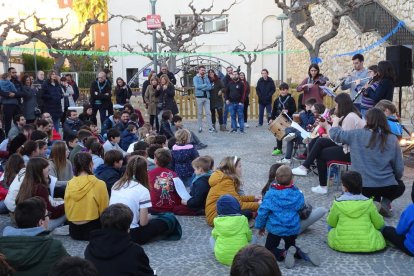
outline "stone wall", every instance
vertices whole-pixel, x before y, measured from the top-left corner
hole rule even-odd
[[[338,57],[334,57],[335,54],[350,52],[366,47],[377,41],[381,37],[377,32],[367,33],[362,33],[350,19],[345,17],[341,21],[338,35],[322,45],[319,56],[322,60],[320,66],[321,72],[331,80],[335,84],[339,83],[339,78],[349,72],[353,69],[351,56]],[[307,75],[307,70],[310,63],[310,55],[306,52],[286,55],[286,71],[287,80],[295,84],[300,83]],[[305,36],[312,44],[319,37],[328,32],[331,25],[331,15],[326,9],[315,5],[312,9],[312,14],[314,15],[315,25],[307,31]],[[414,1],[408,0],[384,0],[386,7],[393,12],[395,11],[398,17],[406,22],[408,27],[414,25],[413,19],[408,18],[413,16],[413,12],[407,13],[403,8],[399,9],[402,5],[406,5],[413,11]],[[366,66],[376,64],[380,61],[385,59],[385,49],[389,44],[385,43],[380,46],[373,49],[368,52],[364,53]],[[406,118],[411,117],[414,112],[412,89],[403,88],[403,109],[402,116]],[[305,46],[293,36],[293,34],[288,26],[286,34],[286,49],[291,50],[306,50]],[[398,89],[394,97],[394,102],[398,105]]]

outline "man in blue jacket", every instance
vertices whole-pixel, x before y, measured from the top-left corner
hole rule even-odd
[[[210,101],[210,90],[213,88],[209,79],[206,75],[206,70],[204,66],[199,66],[199,70],[197,75],[193,79],[193,83],[195,87],[195,94],[197,105],[197,117],[198,121],[199,133],[203,132],[202,131],[202,124],[203,108],[206,115],[206,119],[209,130],[210,133],[214,132],[214,128],[213,128],[211,120]]]
[[[256,92],[258,97],[259,105],[259,121],[257,126],[259,127],[263,125],[264,108],[265,109],[266,107],[267,119],[268,122],[271,115],[271,111],[272,97],[276,90],[276,88],[273,79],[268,76],[269,73],[267,69],[262,69],[261,73],[262,77],[258,80],[256,87]]]

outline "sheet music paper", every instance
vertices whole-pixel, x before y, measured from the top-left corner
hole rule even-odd
[[[173,178],[173,180],[175,187],[176,190],[181,199],[188,201],[191,197],[191,196],[188,192],[184,184],[180,178],[176,177],[177,178]]]
[[[305,139],[310,137],[310,133],[308,132],[304,129],[297,123],[293,121],[291,123],[291,127],[292,127],[298,130],[299,132],[300,130],[301,136],[304,140]]]
[[[320,86],[320,87],[325,93],[326,94],[329,96],[333,97],[337,97],[336,96],[332,89],[326,86]]]
[[[50,194],[53,199],[54,197],[54,190],[57,182],[57,178],[51,175],[49,175],[50,179]]]

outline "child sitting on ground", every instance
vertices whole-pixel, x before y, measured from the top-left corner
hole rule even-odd
[[[171,111],[169,110],[165,110],[162,114],[162,119],[160,125],[160,129],[159,133],[160,135],[164,135],[169,139],[174,136],[174,135],[171,129],[171,122],[173,115]]]
[[[171,152],[172,158],[172,162],[171,167],[173,171],[175,171],[186,187],[189,187],[193,178],[194,170],[191,164],[192,161],[199,156],[199,154],[192,144],[189,144],[190,139],[191,135],[189,131],[185,129],[181,129],[175,133],[176,143],[173,147]]]
[[[304,207],[304,197],[302,193],[293,183],[293,175],[290,167],[283,165],[277,169],[276,176],[276,180],[272,183],[268,192],[267,192],[259,209],[254,228],[259,229],[259,235],[263,236],[265,232],[265,227],[268,232],[265,246],[269,251],[273,253],[278,261],[284,260],[286,268],[292,268],[295,263],[295,256],[308,261],[317,266],[320,264],[319,257],[305,249],[301,249],[296,246],[296,238],[300,231],[300,222],[299,211]],[[284,250],[278,248],[282,238],[285,242],[285,246]]]
[[[192,166],[194,170],[195,176],[191,184],[191,191],[190,193],[191,197],[188,201],[184,200],[181,201],[183,205],[187,205],[188,207],[196,210],[200,214],[204,215],[205,211],[204,211],[206,200],[210,187],[208,181],[212,173],[210,169],[211,165],[211,161],[208,157],[202,156],[192,161]]]
[[[119,146],[125,151],[127,151],[130,144],[134,143],[138,141],[137,130],[138,130],[136,125],[134,124],[128,124],[127,128],[122,132],[120,141]]]
[[[396,247],[401,250],[408,255],[414,257],[414,204],[411,204],[402,212],[397,228],[387,226],[383,228],[382,233],[385,239],[391,243]]]
[[[212,231],[210,241],[211,245],[214,249],[216,259],[221,263],[225,265],[231,265],[236,254],[239,250],[249,244],[252,239],[252,233],[249,227],[247,218],[241,214],[240,204],[236,198],[228,194],[220,197],[217,203],[217,210],[218,216],[214,220],[214,228]]]
[[[383,111],[387,118],[387,121],[390,128],[390,131],[400,139],[402,138],[403,130],[399,120],[398,121],[397,113],[397,109],[396,107],[391,101],[387,100],[380,100],[374,107],[378,108]]]
[[[292,156],[293,150],[293,146],[295,142],[299,144],[303,142],[300,131],[292,127],[288,127],[285,131],[286,136],[283,139],[283,141],[286,141],[286,150],[285,157],[277,163],[284,164],[290,164]],[[300,122],[300,126],[305,130],[309,125],[313,126],[315,119],[314,115],[311,110],[314,104],[316,104],[316,98],[309,98],[305,103],[305,110],[299,114]],[[272,181],[275,179],[273,177]]]
[[[182,117],[178,115],[174,115],[172,121],[172,126],[171,128],[174,133],[179,130],[184,128],[183,122],[182,121]],[[195,146],[197,150],[199,150],[203,149],[207,147],[208,146],[202,143],[194,132],[190,131],[191,135],[191,138],[190,143],[194,145]]]
[[[170,151],[165,149],[157,149],[155,152],[155,156],[154,160],[156,165],[156,168],[148,172],[150,184],[150,192],[152,207],[150,210],[151,213],[156,213],[171,212],[177,215],[196,215],[196,212],[186,206],[181,204],[181,199],[175,188],[174,180],[177,176],[175,172],[167,168],[172,159]]]
[[[234,156],[228,156],[223,159],[215,172],[211,176],[209,180],[210,190],[207,197],[205,210],[207,223],[212,226],[214,218],[217,216],[217,212],[216,205],[217,201],[222,195],[229,194],[235,197],[240,203],[243,215],[250,219],[254,217],[259,205],[258,201],[262,199],[262,195],[258,196],[249,195],[251,196],[240,195],[241,179],[241,158]]]
[[[281,83],[279,87],[280,93],[279,97],[276,98],[273,104],[273,107],[271,115],[271,120],[268,122],[271,123],[282,113],[287,113],[290,118],[292,118],[293,114],[296,110],[296,104],[294,99],[289,93],[289,85],[286,83]],[[273,149],[272,155],[278,155],[282,153],[282,140],[277,140],[277,147]]]
[[[327,218],[327,223],[331,228],[328,234],[328,244],[332,249],[343,252],[350,252],[354,253],[359,252],[374,252],[384,249],[386,245],[380,229],[384,227],[384,221],[382,216],[378,213],[377,209],[372,200],[362,195],[362,179],[360,173],[353,171],[343,172],[341,177],[343,194],[334,201]]]
[[[125,157],[127,154],[119,145],[121,135],[119,130],[115,128],[113,128],[108,130],[107,135],[108,140],[103,144],[104,151],[105,153],[111,150],[116,150],[120,152]]]

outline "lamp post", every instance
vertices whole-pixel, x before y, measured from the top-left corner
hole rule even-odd
[[[153,59],[153,65],[154,63],[153,69],[155,72],[156,74],[157,72],[157,55],[155,53],[157,52],[156,37],[156,32],[154,29],[152,33],[153,41],[153,54],[154,52]],[[150,0],[152,11],[152,15],[155,15],[156,13],[155,7],[157,0]]]
[[[35,74],[35,78],[37,78],[37,63],[36,48],[36,44],[38,41],[38,39],[34,38],[30,41],[33,42],[34,52],[34,64]]]
[[[283,54],[284,48],[284,26],[283,22],[289,18],[286,14],[282,13],[276,17],[277,19],[277,20],[281,21],[281,58],[281,80],[283,83],[284,75],[284,52]]]
[[[278,43],[278,57],[277,55],[278,61],[278,79],[280,82],[281,78],[281,68],[280,68],[282,57],[281,50],[281,46],[282,40],[281,35],[277,35],[279,36],[276,36],[276,40]]]

